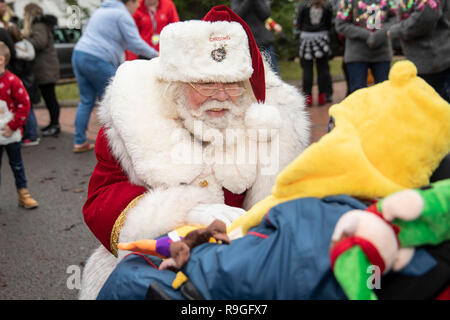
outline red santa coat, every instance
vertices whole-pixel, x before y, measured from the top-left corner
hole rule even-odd
[[[111,252],[111,234],[117,219],[132,201],[147,192],[147,188],[130,183],[125,173],[111,153],[103,127],[98,134],[95,151],[97,163],[90,180],[87,200],[83,208],[83,213],[85,221],[88,226],[93,233],[107,249]],[[225,204],[236,207],[242,208],[245,194],[234,194],[223,187]]]
[[[159,35],[164,27],[170,23],[177,22],[180,20],[174,3],[170,0],[160,0],[154,15],[150,15],[149,10],[145,4],[145,0],[141,0],[140,5],[133,15],[137,28],[138,26],[139,33],[143,40],[145,41],[156,50],[159,51],[159,42],[155,43],[152,40],[153,35]],[[126,51],[126,60],[132,60],[137,59],[137,55],[130,51]]]
[[[5,101],[9,110],[14,114],[14,118],[8,123],[9,128],[14,131],[20,128],[23,135],[23,127],[27,119],[30,108],[30,101],[29,96],[21,80],[17,76],[6,70],[4,74],[0,78],[0,100]]]

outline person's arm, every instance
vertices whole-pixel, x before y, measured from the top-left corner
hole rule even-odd
[[[153,58],[158,55],[157,51],[147,44],[140,36],[138,30],[134,21],[131,16],[124,16],[119,22],[119,30],[122,36],[126,43],[126,49],[127,49],[135,53],[135,54],[144,56],[148,58]]]
[[[231,9],[235,12],[240,16],[242,17],[246,15],[250,10],[252,6],[255,2],[255,0],[231,0]]]
[[[34,60],[35,56],[35,51],[33,46],[27,39],[23,39],[23,40],[17,43],[15,47],[16,51],[16,56],[18,59],[22,59],[27,61],[31,61]]]
[[[14,42],[11,37],[9,33],[4,28],[0,28],[0,41],[3,41],[8,47],[9,48],[11,57],[10,60],[14,60],[16,56],[16,52]]]
[[[108,250],[115,251],[111,247],[111,234],[116,221],[120,215],[134,199],[146,192],[146,188],[131,184],[128,178],[110,152],[104,129],[100,129],[97,137],[95,154],[97,159],[97,163],[92,174],[89,184],[87,199],[83,207],[83,211],[84,219],[87,225],[93,233]]]
[[[353,11],[352,4],[352,0],[344,0],[339,7],[336,19],[336,31],[340,34],[349,39],[357,39],[361,40],[366,41],[370,35],[370,31],[365,28],[360,27],[353,24],[352,9]]]
[[[177,22],[180,21],[175,4],[172,1],[170,5],[171,7],[171,19],[169,19],[169,23]]]
[[[255,5],[254,7],[257,15],[260,19],[264,21],[268,18],[270,17],[271,11],[271,10],[266,0],[255,0]]]
[[[106,129],[102,128],[97,137],[95,152],[97,160],[97,164],[92,174],[89,184],[87,200],[83,207],[83,213],[86,224],[107,250],[117,256],[119,252],[117,246],[119,242],[127,242],[150,238],[155,238],[185,224],[194,224],[208,225],[213,219],[223,215],[224,210],[233,215],[237,211],[231,207],[225,210],[223,203],[220,211],[210,206],[206,208],[200,205],[216,202],[215,197],[204,188],[198,186],[182,185],[165,188],[160,187],[151,189],[133,184],[117,159],[113,156],[107,136]]]
[[[440,2],[437,9],[432,8],[427,4],[424,9],[420,11],[418,10],[414,11],[408,18],[400,22],[393,25],[389,28],[389,35],[393,38],[400,38],[404,40],[408,40],[420,37],[432,31],[443,14],[442,9],[442,2]]]
[[[46,27],[43,23],[37,23],[32,26],[32,30],[31,33],[26,39],[30,41],[34,47],[35,51],[39,51],[42,50],[47,47],[49,39],[48,38]]]
[[[387,12],[386,15],[386,19],[383,23],[381,27],[380,27],[376,25],[374,27],[379,29],[370,34],[370,35],[366,41],[367,45],[371,48],[376,48],[382,45],[385,45],[388,40],[388,37],[387,32],[392,25],[396,22],[396,14],[394,10],[390,7],[386,8]]]
[[[27,92],[22,82],[19,78],[15,77],[11,84],[11,94],[13,98],[15,106],[14,117],[8,124],[9,128],[13,131],[17,130],[18,128],[23,127],[27,119],[30,108],[30,100]]]

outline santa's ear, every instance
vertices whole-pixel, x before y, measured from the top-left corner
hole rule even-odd
[[[391,195],[386,198],[382,201],[381,207],[381,211],[383,216],[386,220],[391,221],[395,219],[399,219],[403,220],[408,221],[414,220],[418,218],[422,212],[424,207],[424,202],[422,197],[417,191],[413,190],[404,190]]]

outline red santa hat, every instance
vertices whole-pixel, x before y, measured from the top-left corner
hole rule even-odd
[[[263,59],[248,25],[233,11],[225,5],[213,7],[202,20],[193,20],[169,24],[162,31],[160,37],[160,49],[158,77],[168,81],[195,82],[235,82],[249,80],[256,100],[263,104],[265,100],[265,77]]]

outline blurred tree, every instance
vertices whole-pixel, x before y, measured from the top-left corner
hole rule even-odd
[[[275,50],[280,60],[291,60],[298,56],[297,48],[298,46],[296,37],[294,35],[294,27],[295,9],[299,1],[297,0],[271,0],[271,17],[283,27],[283,31],[279,34],[275,36]]]
[[[173,0],[180,18],[182,20],[197,19],[201,19],[213,6],[220,5],[225,5],[230,6],[230,0]]]

